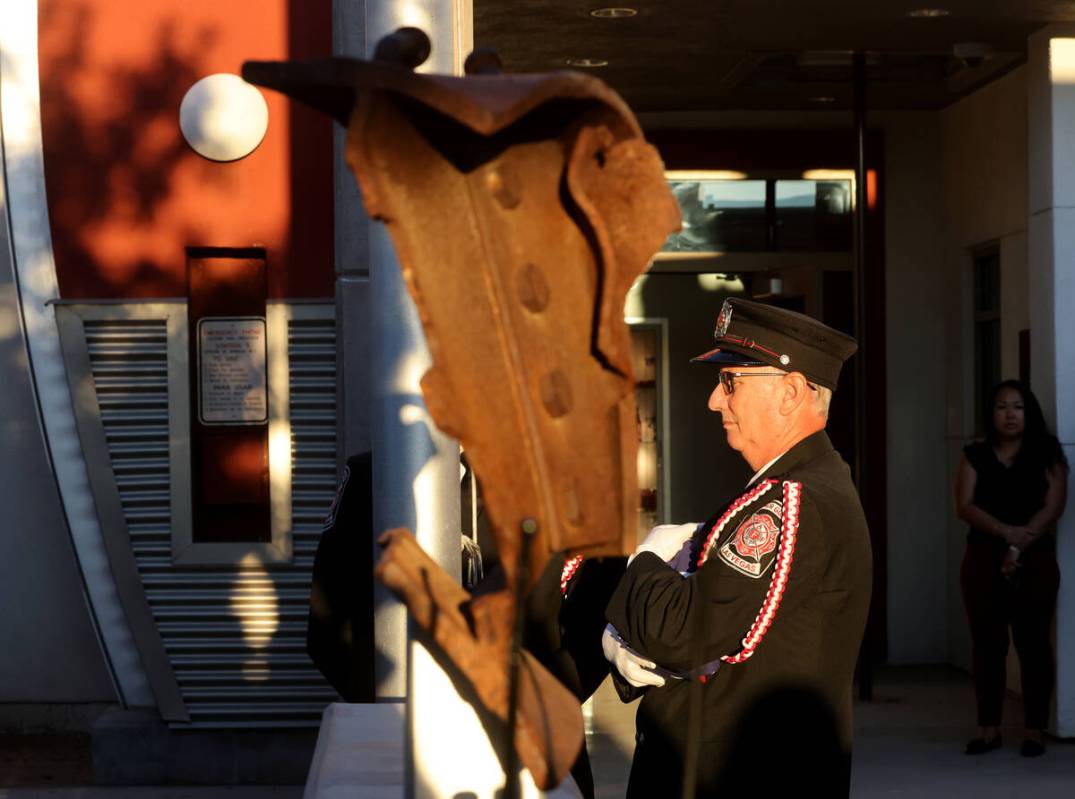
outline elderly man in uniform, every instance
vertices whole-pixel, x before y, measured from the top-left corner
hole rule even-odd
[[[825,434],[829,402],[843,362],[856,350],[856,341],[802,314],[735,298],[725,301],[717,321],[716,348],[693,360],[716,365],[720,375],[708,407],[721,415],[728,442],[756,472],[744,491],[703,524],[657,526],[638,548],[608,606],[603,645],[622,699],[644,694],[636,716],[637,742],[627,795],[631,797],[731,795],[732,790],[769,791],[788,786],[826,797],[849,793],[853,671],[865,626],[871,588],[871,549],[863,511],[847,467]]]

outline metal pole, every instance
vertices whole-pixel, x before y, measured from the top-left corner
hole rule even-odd
[[[868,455],[868,403],[867,370],[869,347],[867,324],[868,291],[867,232],[868,175],[866,161],[866,135],[867,117],[866,94],[866,58],[864,53],[856,52],[853,57],[854,118],[856,137],[856,178],[854,275],[855,335],[858,341],[858,355],[855,371],[855,420],[856,424],[855,447],[855,477],[860,497],[865,507],[869,507]],[[873,638],[874,624],[868,619],[859,659],[859,696],[862,701],[871,701],[873,694]]]
[[[458,444],[436,429],[424,408],[419,381],[431,362],[421,324],[405,285],[390,236],[382,224],[372,222],[365,232],[368,254],[369,371],[369,422],[373,459],[374,535],[398,525],[413,530],[421,547],[450,574],[460,574],[460,502]],[[490,750],[488,761],[496,761],[484,732],[424,643],[414,634],[403,606],[379,586],[375,595],[376,692],[379,701],[406,699],[404,746],[404,796],[419,799],[441,799],[463,793],[470,785],[494,779],[491,765],[478,764],[483,750]],[[418,70],[459,75],[464,53],[469,52],[472,27],[470,0],[353,0],[350,18],[362,25],[366,58],[373,57],[381,40],[403,27],[420,27],[432,41],[432,54]]]
[[[514,617],[510,655],[508,666],[509,682],[508,710],[505,737],[503,743],[504,766],[506,779],[501,799],[517,799],[521,794],[519,778],[519,759],[515,743],[519,689],[519,674],[522,663],[522,654],[525,623],[525,607],[532,541],[537,530],[536,522],[529,518],[522,521],[520,547],[517,564],[514,592]]]

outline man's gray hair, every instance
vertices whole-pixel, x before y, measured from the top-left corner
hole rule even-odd
[[[829,410],[833,393],[832,390],[824,386],[818,385],[816,389],[814,401],[814,406],[817,413],[824,418],[828,419]]]

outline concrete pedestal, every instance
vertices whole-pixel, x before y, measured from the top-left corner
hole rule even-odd
[[[329,706],[324,712],[321,730],[304,793],[304,799],[401,799],[406,795],[404,783],[404,705],[400,703],[368,704],[337,704]],[[490,778],[498,769],[495,763],[487,762],[492,755],[483,738],[479,739],[469,727],[478,721],[472,712],[456,715],[465,741],[480,741],[471,756],[460,759],[451,738],[431,747],[419,760],[414,791],[451,790],[449,795],[471,799],[494,799],[503,785],[502,771],[497,779]],[[580,795],[570,777],[556,790],[544,793],[536,788],[528,773],[523,773],[521,799],[579,799]]]
[[[321,728],[306,785],[303,799],[350,799],[361,796],[367,799],[400,799],[404,794],[404,705],[400,703],[368,704],[333,703],[324,711]]]

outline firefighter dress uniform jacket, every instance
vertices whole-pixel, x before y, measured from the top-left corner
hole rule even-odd
[[[871,548],[863,510],[846,466],[822,430],[797,443],[739,496],[698,529],[689,542],[690,565],[684,575],[647,551],[632,560],[605,613],[631,648],[684,679],[669,677],[663,686],[644,690],[636,718],[637,740],[628,797],[681,796],[689,740],[696,735],[696,796],[729,795],[735,789],[763,795],[780,788],[808,789],[808,795],[846,796],[849,788],[853,673],[864,630],[871,590]],[[617,685],[622,697],[628,688],[621,678]]]

